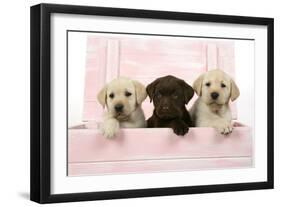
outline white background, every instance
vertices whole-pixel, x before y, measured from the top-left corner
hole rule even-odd
[[[1,185],[1,206],[35,206],[36,204],[28,201],[29,193],[29,6],[41,2],[39,1],[11,1],[8,3],[2,3],[1,20],[1,28],[0,49],[1,53],[0,66],[1,105],[0,109],[1,119],[2,142],[0,151],[1,171],[0,181]],[[276,186],[275,190],[207,194],[201,195],[188,195],[168,197],[144,198],[109,201],[105,201],[64,204],[56,204],[53,206],[90,206],[94,205],[103,206],[137,206],[154,205],[169,206],[173,205],[182,206],[207,206],[225,206],[250,205],[252,206],[257,204],[264,205],[271,203],[277,203],[281,201],[280,195],[281,191],[280,186],[280,163],[279,158],[281,154],[277,149],[280,144],[280,127],[276,124],[280,123],[280,111],[277,107],[275,110],[275,140]],[[125,1],[93,1],[47,1],[50,2],[76,4],[137,8],[182,11],[190,12],[213,13],[252,16],[266,16],[275,18],[275,57],[281,56],[280,44],[281,28],[281,16],[278,1],[267,1],[254,3],[250,1],[246,2],[241,0],[231,1],[223,1],[216,0],[203,2],[199,0],[191,2],[174,0],[172,1],[138,1],[129,0]],[[275,58],[275,90],[280,92],[281,88],[281,82],[276,78],[280,77],[280,59]],[[275,98],[275,106],[281,105],[280,95],[276,93]]]

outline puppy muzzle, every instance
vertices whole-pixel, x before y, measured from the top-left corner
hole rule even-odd
[[[156,110],[156,114],[159,118],[164,119],[171,119],[175,118],[180,117],[180,113],[176,110],[168,106],[159,106]]]

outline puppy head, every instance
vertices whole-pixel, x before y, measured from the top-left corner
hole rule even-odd
[[[202,100],[207,104],[217,104],[222,105],[228,103],[230,98],[233,101],[237,99],[240,94],[239,90],[235,82],[224,72],[220,70],[212,70],[203,74],[196,79],[193,85],[193,87],[198,96],[201,96]]]
[[[158,117],[162,119],[170,119],[180,117],[182,116],[182,112],[185,108],[185,104],[187,104],[194,94],[192,87],[188,85],[185,81],[169,75],[169,76],[162,77],[157,79],[148,85],[146,89],[151,101],[153,102],[155,108],[155,112]]]
[[[137,81],[122,77],[121,77],[114,80],[109,83],[99,92],[97,97],[100,104],[104,107],[106,106],[108,111],[111,115],[119,120],[123,120],[127,119],[134,110],[143,102],[147,95],[145,87]]]

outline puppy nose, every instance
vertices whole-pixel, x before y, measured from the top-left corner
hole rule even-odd
[[[115,108],[116,112],[122,112],[124,106],[122,104],[118,104],[114,106],[116,107]]]
[[[170,108],[167,106],[163,106],[162,109],[164,110],[168,110]]]
[[[218,98],[219,97],[219,93],[215,92],[212,92],[211,95],[212,99],[214,99],[214,100]]]

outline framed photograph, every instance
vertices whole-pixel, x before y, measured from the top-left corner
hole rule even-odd
[[[31,200],[42,203],[94,200],[231,191],[273,188],[273,94],[273,19],[269,18],[233,16],[114,8],[45,4],[31,6]]]

